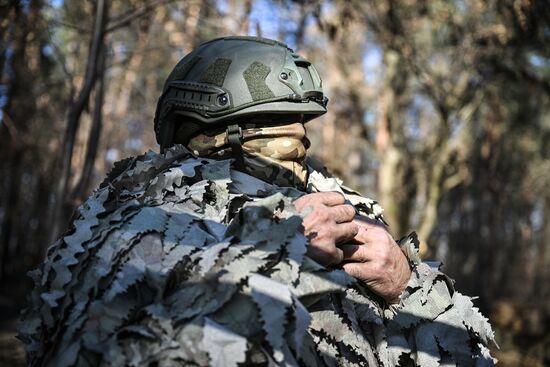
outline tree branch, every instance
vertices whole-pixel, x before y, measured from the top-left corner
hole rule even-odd
[[[91,29],[75,24],[55,19],[45,19],[45,21],[53,23],[57,25],[77,31],[80,33],[87,34],[91,32]]]
[[[56,196],[56,200],[53,219],[54,225],[52,229],[50,242],[54,241],[58,234],[60,225],[64,222],[66,199],[71,173],[71,164],[76,136],[79,128],[81,115],[87,105],[93,88],[97,80],[98,62],[99,56],[104,45],[105,34],[105,29],[108,18],[108,0],[97,0],[94,19],[94,29],[90,43],[88,56],[84,78],[84,82],[75,100],[71,101],[67,117],[67,124],[60,157],[60,166],[61,177],[57,185]]]
[[[133,11],[126,15],[121,17],[113,23],[107,26],[105,33],[107,34],[127,25],[135,20],[140,18],[146,15],[155,9],[156,7],[168,4],[168,3],[175,2],[175,0],[153,0],[153,1],[142,7]]]
[[[103,116],[102,109],[104,101],[105,89],[106,50],[106,45],[104,45],[101,50],[98,62],[97,80],[97,86],[95,89],[95,101],[92,122],[88,139],[84,164],[79,182],[75,187],[71,197],[77,206],[81,200],[85,199],[92,179],[93,170],[98,150],[103,121]]]

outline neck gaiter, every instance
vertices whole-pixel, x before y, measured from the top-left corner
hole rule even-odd
[[[282,186],[304,187],[307,177],[307,171],[304,167],[303,163],[309,143],[303,123],[294,123],[286,125],[270,127],[252,127],[244,125],[242,129],[242,146],[245,171],[250,174],[265,181]],[[222,159],[229,158],[233,155],[227,139],[226,131],[215,135],[201,134],[191,139],[187,146],[196,156],[207,157]]]

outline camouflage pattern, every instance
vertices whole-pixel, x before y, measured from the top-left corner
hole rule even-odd
[[[398,241],[413,266],[413,274],[399,305],[388,306],[362,284],[341,270],[324,268],[306,256],[308,242],[303,233],[302,218],[291,202],[306,191],[269,183],[234,169],[233,161],[198,158],[181,145],[176,145],[161,155],[153,152],[119,162],[101,186],[79,209],[69,231],[50,248],[43,266],[31,273],[35,285],[18,334],[25,344],[30,366],[235,366],[240,365],[299,366],[477,366],[494,365],[486,347],[493,336],[490,325],[472,304],[471,299],[455,291],[451,282],[439,269],[420,262],[415,234]],[[382,210],[374,200],[362,197],[316,169],[306,160],[307,192],[334,190],[342,192],[361,214],[382,221]]]
[[[307,171],[303,166],[303,162],[310,144],[306,136],[306,132],[302,122],[280,126],[258,127],[251,125],[244,125],[242,131],[242,147],[244,155],[245,167],[247,173],[266,181],[274,183],[280,186],[304,187],[306,181]],[[197,156],[206,157],[229,158],[233,155],[227,139],[227,134],[224,132],[216,134],[201,134],[191,139],[186,146]]]

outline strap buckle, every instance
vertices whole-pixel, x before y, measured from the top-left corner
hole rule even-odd
[[[244,159],[241,139],[243,138],[242,128],[237,124],[233,124],[228,126],[226,131],[227,141],[235,158],[236,168],[241,171],[245,171]]]
[[[235,124],[228,126],[226,132],[228,140],[228,141],[231,145],[231,140],[237,139],[239,142],[239,146],[243,136],[242,129],[239,125]]]

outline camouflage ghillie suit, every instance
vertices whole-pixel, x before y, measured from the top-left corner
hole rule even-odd
[[[471,299],[453,290],[452,282],[442,273],[419,260],[414,234],[398,242],[414,267],[412,276],[399,305],[388,306],[361,283],[340,270],[324,268],[306,256],[307,238],[303,235],[302,218],[291,202],[306,192],[339,191],[354,205],[359,214],[381,221],[381,209],[374,201],[360,196],[305,163],[308,174],[302,190],[266,182],[234,169],[234,160],[199,158],[179,144],[162,154],[150,153],[119,162],[98,190],[80,207],[69,231],[49,250],[46,262],[31,275],[36,283],[20,329],[20,338],[25,342],[30,365],[67,366],[71,365],[140,366],[208,365],[219,366],[253,365],[306,366],[384,366],[493,365],[486,346],[493,337],[488,321],[473,307]]]

